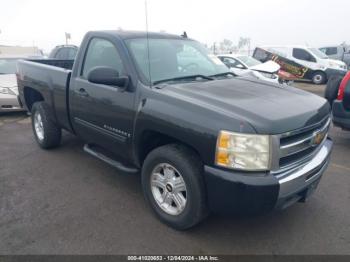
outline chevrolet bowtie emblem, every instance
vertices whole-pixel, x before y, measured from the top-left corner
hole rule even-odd
[[[318,130],[313,133],[313,137],[311,141],[311,145],[313,146],[317,146],[321,144],[325,137],[326,133]]]

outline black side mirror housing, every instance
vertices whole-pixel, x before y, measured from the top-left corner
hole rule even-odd
[[[118,87],[124,89],[122,90],[126,89],[129,83],[129,77],[126,76],[120,77],[118,71],[109,67],[99,66],[91,69],[87,77],[89,82],[97,84],[101,84],[105,85]]]

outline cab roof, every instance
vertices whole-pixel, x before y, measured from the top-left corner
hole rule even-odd
[[[122,39],[126,40],[127,39],[144,38],[148,37],[149,38],[154,38],[173,39],[190,39],[179,35],[171,34],[159,32],[148,32],[148,35],[146,31],[140,31],[112,30],[105,30],[101,31],[92,31],[88,33],[102,33],[107,34],[113,36],[117,36]]]

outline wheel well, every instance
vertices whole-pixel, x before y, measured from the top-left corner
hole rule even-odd
[[[24,96],[27,107],[29,111],[31,111],[32,105],[36,102],[40,101],[44,101],[44,99],[40,92],[39,92],[34,89],[30,87],[24,87]]]
[[[321,70],[316,70],[315,72],[314,70],[313,76],[318,73],[320,73],[324,75],[326,79],[327,77],[327,76],[326,72],[325,72]]]
[[[196,150],[191,146],[185,143],[184,142],[172,137],[155,131],[145,131],[142,135],[140,141],[138,145],[138,159],[141,166],[147,156],[153,149],[169,144],[181,144],[189,148],[197,154],[200,159],[200,155],[197,150]]]

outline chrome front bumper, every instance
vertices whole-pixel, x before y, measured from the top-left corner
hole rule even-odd
[[[329,164],[331,151],[332,151],[333,143],[330,139],[326,139],[323,144],[314,156],[310,161],[303,165],[276,175],[279,183],[279,190],[278,199],[276,207],[279,208],[283,208],[287,207],[295,202],[305,200],[314,190],[316,188],[321,177],[324,172]]]

